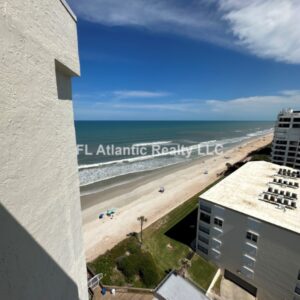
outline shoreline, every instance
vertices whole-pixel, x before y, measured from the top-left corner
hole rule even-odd
[[[167,168],[174,165],[186,164],[190,161],[195,162],[195,160],[208,158],[212,156],[207,147],[210,143],[212,148],[222,144],[222,150],[226,151],[236,146],[264,136],[272,132],[272,129],[265,129],[265,130],[253,132],[243,136],[228,138],[221,138],[219,141],[215,140],[199,142],[195,144],[187,146],[181,146],[176,143],[172,145],[177,149],[171,148],[166,152],[165,151],[157,153],[152,149],[152,154],[143,154],[136,156],[114,159],[109,161],[95,162],[88,164],[82,164],[78,166],[80,181],[80,187],[85,195],[89,188],[96,184],[103,181],[109,183],[110,180],[116,178],[122,178],[122,176],[130,176],[136,173],[143,175],[144,173],[158,169]],[[137,169],[129,167],[137,163],[153,161],[154,162],[158,159],[163,159],[164,157],[171,156],[175,157],[180,155],[181,152],[184,158],[184,159],[176,161],[163,162],[159,164],[155,164],[151,166],[145,166],[144,170],[141,166],[137,165]],[[158,142],[151,143],[147,143],[144,145],[157,144],[162,145]],[[106,168],[110,169],[111,166],[114,172],[110,173]],[[102,169],[103,174],[97,172],[98,169]],[[120,168],[120,170],[115,170],[115,168]],[[204,153],[201,151],[204,147]],[[112,145],[108,145],[109,148]]]
[[[195,160],[145,172],[143,174],[135,173],[122,176],[98,182],[92,184],[87,188],[92,189],[92,193],[81,196],[84,240],[86,256],[87,261],[91,261],[106,251],[125,238],[128,233],[139,230],[138,216],[143,215],[149,220],[145,225],[148,226],[199,192],[218,178],[217,175],[226,169],[226,163],[233,164],[246,158],[249,153],[268,144],[272,141],[273,133],[258,137],[228,148],[222,155],[218,156],[205,157]],[[106,217],[100,220],[98,216],[100,212],[112,207],[116,207],[117,211],[113,219]],[[158,193],[159,186],[164,186],[166,190],[163,194]],[[85,185],[80,191],[87,189]],[[208,174],[203,173],[208,169]]]

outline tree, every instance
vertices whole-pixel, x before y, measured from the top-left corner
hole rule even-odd
[[[140,233],[141,240],[141,244],[143,243],[143,239],[142,235],[143,231],[143,226],[145,222],[146,224],[147,220],[144,216],[141,216],[136,220],[140,221],[141,229],[141,235]]]

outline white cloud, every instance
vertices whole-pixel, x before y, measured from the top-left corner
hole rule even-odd
[[[141,27],[158,32],[168,32],[206,41],[226,47],[248,51],[260,57],[268,58],[287,63],[300,63],[300,28],[298,19],[300,14],[300,0],[254,0],[250,1],[238,0],[191,0],[187,2],[172,0],[128,0],[124,1],[118,0],[68,0],[79,16],[89,21],[109,26],[128,26]]]
[[[145,91],[143,90],[118,90],[120,91],[115,91],[114,90],[113,95],[120,99],[133,98],[156,98],[165,97],[170,95],[170,93],[164,92]]]
[[[209,120],[274,120],[281,109],[288,108],[300,109],[300,90],[293,90],[289,91],[282,91],[275,95],[244,97],[226,100],[212,99],[186,99],[170,100],[166,101],[164,98],[156,100],[154,104],[149,98],[147,102],[131,102],[130,99],[125,99],[120,102],[110,101],[104,101],[92,102],[88,108],[83,98],[74,102],[76,118],[83,119],[146,119],[144,120],[153,119],[173,119],[186,120],[190,119]]]
[[[210,1],[204,0],[192,1],[188,3],[176,0],[156,0],[152,1],[146,0],[84,0],[68,0],[71,6],[80,17],[86,20],[108,26],[124,26],[139,27],[156,32],[169,32],[198,39],[204,40],[231,47],[232,45],[223,30],[223,26],[222,22],[218,16],[210,11],[210,7],[215,4]]]
[[[245,47],[253,53],[259,56],[273,59],[289,63],[300,63],[300,28],[299,24],[300,4],[300,0],[256,0],[250,1],[228,0],[224,0],[220,2],[220,8],[224,13],[223,18],[230,23],[230,29],[241,45]]]
[[[292,108],[299,109],[300,105],[300,91],[293,91],[293,93],[285,93],[285,91],[277,95],[265,96],[258,96],[239,98],[226,101],[216,100],[207,100],[206,103],[210,112],[213,113],[215,117],[221,118],[232,119],[247,119],[252,120],[275,119],[279,111],[284,108]]]

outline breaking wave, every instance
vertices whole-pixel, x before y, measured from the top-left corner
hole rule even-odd
[[[105,162],[101,162],[93,164],[81,165],[79,167],[79,177],[81,186],[116,177],[123,175],[153,170],[172,165],[185,162],[197,157],[197,149],[202,146],[211,147],[218,145],[223,145],[223,147],[230,147],[230,145],[237,144],[255,137],[262,136],[272,132],[274,129],[268,129],[266,130],[262,130],[245,135],[245,136],[229,138],[225,139],[204,141],[190,146],[182,147],[177,150],[171,150],[167,152],[149,155],[133,157],[116,160]],[[175,145],[169,141],[157,141],[159,142],[133,144],[134,147],[150,146],[168,144]],[[189,152],[193,155],[188,158],[183,155],[179,155],[183,152],[185,153]]]

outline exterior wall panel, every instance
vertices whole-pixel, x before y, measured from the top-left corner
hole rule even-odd
[[[80,73],[78,56],[76,23],[59,0],[13,0],[0,2],[0,89],[1,93],[0,106],[0,144],[2,151],[0,157],[0,205],[1,221],[0,274],[0,294],[3,299],[78,299],[87,300],[87,283],[81,227],[81,215],[75,137],[72,102],[58,100],[55,61],[58,60],[75,74]]]
[[[220,250],[221,253],[217,260],[211,248],[213,244],[210,244],[208,255],[199,254],[214,262],[224,270],[228,270],[240,278],[257,288],[257,295],[258,299],[269,300],[277,300],[288,299],[292,300],[297,296],[294,292],[297,282],[297,278],[300,267],[300,236],[293,232],[248,216],[230,209],[224,208],[224,221],[222,229],[223,233],[218,237],[222,243]],[[257,244],[246,239],[246,234],[249,230],[255,232],[259,235]],[[200,198],[200,202],[213,206],[211,217],[214,218],[214,204]],[[214,234],[210,234],[210,240],[212,240]],[[281,216],[285,218],[284,211]],[[211,225],[212,229],[215,226]]]

